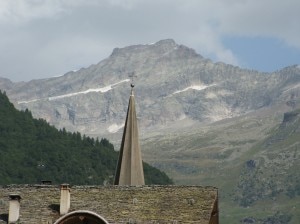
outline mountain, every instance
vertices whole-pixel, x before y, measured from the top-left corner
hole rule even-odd
[[[180,45],[169,39],[146,45],[138,45],[115,49],[109,57],[95,65],[54,78],[17,83],[13,83],[8,80],[0,80],[0,88],[5,90],[16,107],[23,110],[30,109],[34,117],[44,118],[53,125],[72,131],[78,131],[89,136],[104,136],[118,146],[130,93],[129,76],[134,71],[135,95],[141,138],[141,147],[144,160],[165,172],[174,179],[176,184],[197,185],[211,185],[219,188],[220,196],[220,214],[222,223],[299,223],[300,206],[297,184],[298,172],[295,164],[299,163],[299,151],[292,147],[298,147],[300,139],[296,130],[291,132],[298,125],[295,113],[300,107],[300,65],[293,65],[271,73],[263,73],[209,60],[196,53],[193,49]]]
[[[96,184],[101,185],[106,182],[111,182],[114,174],[118,155],[113,146],[107,139],[95,140],[84,135],[82,137],[79,132],[75,133],[68,132],[64,129],[58,130],[41,119],[33,119],[29,110],[17,111],[9,101],[6,95],[0,91],[0,185],[7,184],[28,183],[38,183],[42,180],[50,180],[58,184],[66,182],[70,184]],[[146,183],[151,184],[171,184],[172,182],[164,173],[153,167],[145,163],[144,166]]]
[[[122,130],[126,113],[127,103],[129,92],[129,76],[133,71],[137,77],[134,80],[136,87],[137,108],[140,119],[141,131],[162,129],[171,124],[180,124],[182,120],[193,123],[197,121],[204,123],[209,123],[224,119],[238,116],[262,108],[280,104],[292,108],[299,106],[300,70],[298,66],[292,66],[273,73],[262,73],[255,71],[242,69],[222,63],[214,63],[198,54],[193,49],[177,44],[172,40],[163,40],[154,44],[129,46],[124,48],[116,48],[108,58],[87,68],[83,68],[76,72],[70,72],[60,77],[16,83],[0,80],[0,88],[6,91],[10,99],[19,110],[27,108],[32,112],[34,117],[42,118],[59,128],[65,128],[71,131],[79,131],[91,136],[108,135]]]

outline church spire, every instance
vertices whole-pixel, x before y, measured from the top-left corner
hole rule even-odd
[[[134,94],[133,91],[134,85],[135,84],[131,83],[131,94],[129,99],[129,103],[128,107],[126,120],[120,149],[118,162],[116,170],[115,178],[114,183],[116,185],[145,185],[144,178],[143,166],[142,162],[140,146],[139,141],[138,128],[136,115]]]

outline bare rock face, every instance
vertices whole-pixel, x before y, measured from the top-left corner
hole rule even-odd
[[[0,79],[0,88],[6,91],[11,101],[20,109],[29,108],[35,117],[43,118],[59,128],[65,128],[70,131],[79,131],[86,134],[96,136],[117,132],[123,127],[130,91],[130,79],[128,75],[135,71],[135,93],[137,105],[137,111],[142,132],[148,129],[159,129],[183,120],[208,123],[245,114],[251,111],[277,104],[293,109],[299,107],[300,89],[300,71],[299,66],[292,66],[273,73],[262,73],[233,66],[222,63],[214,63],[198,54],[193,49],[177,44],[172,40],[168,39],[149,45],[138,45],[114,49],[111,55],[106,59],[87,68],[83,68],[76,72],[70,72],[60,77],[38,80],[33,80],[29,82],[13,83],[8,80]]]

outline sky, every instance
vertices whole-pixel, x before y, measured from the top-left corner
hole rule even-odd
[[[197,53],[216,62],[219,61],[246,68],[267,72],[275,71],[294,64],[300,64],[300,0],[294,0],[133,0],[0,0],[0,77],[7,78],[15,82],[54,77],[95,64],[108,57],[116,47],[124,47],[137,44],[145,44],[154,43],[163,39],[174,39],[176,43],[195,49]]]

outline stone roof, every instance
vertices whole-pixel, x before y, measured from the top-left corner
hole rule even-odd
[[[216,188],[212,187],[190,186],[155,186],[71,186],[71,202],[70,211],[83,210],[87,210],[98,214],[110,223],[154,223],[158,224],[167,223],[188,223],[207,224],[211,223],[211,216],[217,208],[218,193]],[[9,185],[7,186],[0,186],[0,219],[7,220],[9,205],[9,194],[13,193],[17,193],[21,195],[20,210],[20,223],[27,224],[53,224],[59,217],[60,190],[59,186],[45,185]],[[1,224],[6,222],[0,221]]]

